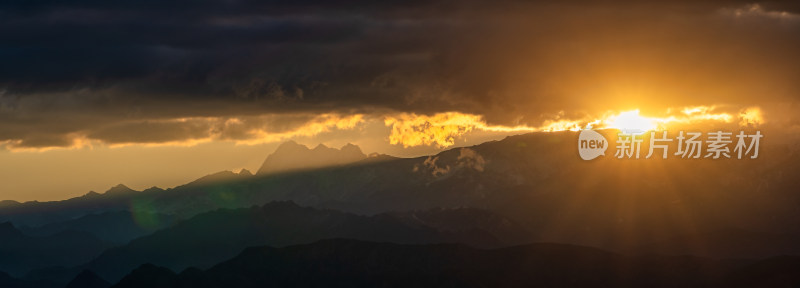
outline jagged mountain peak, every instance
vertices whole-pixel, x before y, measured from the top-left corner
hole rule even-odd
[[[321,143],[311,149],[304,145],[291,141],[287,141],[278,146],[276,150],[267,157],[257,173],[261,175],[273,173],[304,170],[348,164],[365,159],[367,157],[358,146],[349,143],[340,149],[332,148]]]
[[[152,186],[152,187],[146,189],[141,192],[145,192],[150,193],[157,192],[162,192],[165,190],[161,188],[156,186]]]
[[[348,143],[346,144],[340,148],[340,151],[347,153],[351,153],[364,154],[360,147],[351,143]]]
[[[238,175],[243,176],[253,176],[253,173],[247,169],[243,169],[245,168],[241,169],[239,173],[238,174]]]
[[[286,150],[309,150],[307,146],[298,143],[292,140],[290,140],[280,144],[276,149],[276,152]]]
[[[103,195],[99,193],[94,191],[89,191],[89,192],[83,195],[82,197],[85,198],[92,198],[97,197]]]
[[[104,193],[107,195],[115,195],[126,194],[136,192],[136,191],[128,187],[123,184],[119,184],[117,185],[112,187]]]

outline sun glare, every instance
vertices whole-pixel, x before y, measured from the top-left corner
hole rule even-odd
[[[657,120],[639,115],[639,109],[635,110],[622,112],[617,115],[611,116],[605,121],[608,128],[614,128],[631,133],[643,133],[650,130],[655,130],[657,127]]]

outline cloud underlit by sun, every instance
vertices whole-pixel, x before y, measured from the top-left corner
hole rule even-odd
[[[643,132],[658,129],[657,119],[641,116],[639,110],[635,110],[622,112],[617,115],[612,116],[606,119],[607,125],[606,123],[607,128],[613,128],[629,132]]]
[[[452,111],[430,114],[405,113],[347,114],[294,115],[266,115],[230,118],[218,117],[195,117],[133,122],[108,127],[104,133],[70,135],[73,145],[64,148],[101,147],[105,145],[112,148],[131,146],[192,146],[209,142],[233,142],[239,145],[252,145],[278,142],[301,137],[313,137],[322,134],[364,129],[375,122],[388,129],[389,134],[385,141],[392,145],[399,145],[405,148],[420,146],[450,147],[476,133],[497,133],[514,134],[534,132],[578,131],[582,129],[616,129],[636,134],[654,130],[674,129],[678,127],[700,127],[697,125],[737,124],[742,127],[757,127],[764,123],[764,112],[758,107],[719,107],[711,105],[670,108],[655,114],[643,114],[640,109],[608,111],[578,118],[570,118],[563,111],[550,115],[540,122],[511,125],[488,122],[483,115]],[[150,139],[130,138],[128,131],[163,129],[169,128],[187,134],[186,139],[177,140],[156,138]],[[20,146],[18,141],[0,142],[0,146],[11,151],[47,151],[58,147],[25,148]],[[303,120],[290,127],[276,129],[268,124],[288,118]]]

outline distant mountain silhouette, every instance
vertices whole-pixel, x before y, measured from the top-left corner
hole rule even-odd
[[[260,245],[282,246],[300,243],[307,243],[328,238],[348,238],[397,243],[424,243],[457,242],[483,247],[497,247],[502,243],[489,233],[468,224],[456,231],[442,231],[418,224],[410,225],[394,216],[385,214],[368,217],[335,211],[301,207],[289,202],[274,202],[263,206],[230,210],[219,210],[198,215],[174,226],[137,239],[124,246],[109,249],[87,264],[80,267],[90,269],[105,279],[116,281],[132,269],[144,263],[150,263],[176,270],[182,270],[192,266],[205,268],[234,256],[246,247]]]
[[[4,271],[16,276],[20,276],[33,269],[39,269],[52,266],[72,266],[87,262],[97,256],[104,250],[111,246],[89,233],[74,231],[63,231],[52,235],[40,237],[27,236],[8,222],[0,223],[0,271]]]
[[[0,221],[10,221],[20,226],[34,227],[56,222],[62,222],[66,220],[78,218],[86,215],[114,211],[122,211],[130,209],[132,200],[147,195],[156,195],[165,190],[155,187],[140,192],[133,190],[124,185],[120,184],[109,189],[103,194],[91,191],[82,196],[60,201],[42,202],[34,201],[4,206],[0,206]]]
[[[322,144],[312,149],[293,141],[289,141],[279,145],[275,152],[267,157],[256,174],[262,175],[280,172],[298,171],[324,167],[334,166],[348,164],[363,160],[367,157],[358,146],[351,144],[347,144],[340,149],[330,148]]]
[[[246,169],[242,169],[239,174],[231,171],[223,171],[204,176],[185,185],[188,186],[198,186],[238,180],[245,179],[254,175]]]
[[[254,174],[247,169],[241,169],[239,173],[238,174],[238,175],[243,176],[253,176]]]
[[[641,252],[678,255],[682,254],[703,255],[723,257],[760,258],[777,255],[800,255],[800,235],[791,233],[756,232],[733,228],[723,229],[686,234],[677,234],[666,238],[642,240],[631,244],[627,247],[626,252],[631,253]]]
[[[104,241],[116,244],[124,244],[131,240],[154,232],[160,229],[168,227],[178,222],[180,220],[170,215],[141,212],[134,213],[127,211],[116,211],[96,214],[91,214],[75,219],[47,224],[40,227],[19,227],[25,234],[35,236],[46,236],[69,230],[88,232]],[[154,218],[158,221],[149,221]]]
[[[25,235],[20,230],[16,229],[12,223],[8,222],[3,222],[5,223],[0,223],[0,240],[4,241],[10,241],[12,240],[25,238]]]
[[[135,193],[138,192],[122,184],[118,184],[118,185],[111,188],[105,192],[105,194],[111,196],[126,195],[130,195]]]
[[[11,207],[20,205],[21,203],[16,201],[10,200],[4,200],[0,201],[0,208]]]
[[[39,281],[30,281],[17,278],[13,277],[6,272],[0,271],[0,287],[7,288],[59,288],[64,287],[57,284]]]
[[[111,286],[111,283],[108,282],[89,270],[84,270],[79,274],[71,281],[67,284],[65,288],[107,288]]]
[[[438,207],[453,209],[460,207],[476,208],[504,216],[533,236],[534,241],[577,244],[634,254],[658,253],[757,258],[794,253],[800,249],[795,235],[800,235],[800,212],[796,209],[800,199],[800,177],[790,177],[800,170],[800,152],[795,146],[763,142],[759,159],[692,160],[673,157],[669,159],[612,159],[611,154],[592,161],[581,161],[575,150],[576,132],[554,132],[519,135],[470,147],[455,148],[433,155],[408,159],[381,157],[380,161],[370,158],[349,164],[316,169],[249,176],[245,173],[228,172],[166,190],[155,188],[135,192],[119,189],[121,193],[90,194],[64,201],[48,202],[7,203],[0,207],[0,221],[12,221],[19,226],[35,226],[78,218],[86,214],[128,210],[135,206],[137,212],[171,215],[184,219],[221,208],[234,209],[276,201],[292,201],[303,206],[331,209],[358,214],[373,215],[394,211],[428,210]],[[443,228],[460,226],[446,219],[420,214],[395,219],[412,228],[418,222]],[[502,229],[489,234],[497,238]]]
[[[524,225],[502,215],[487,210],[465,207],[459,207],[457,208],[435,208],[427,210],[420,210],[405,212],[391,212],[386,214],[396,218],[410,226],[416,226],[433,228],[442,231],[447,231],[452,232],[478,230],[488,232],[500,241],[506,246],[516,244],[530,243],[536,237],[536,233],[527,229]]]
[[[547,287],[727,287],[734,278],[757,285],[747,287],[796,287],[800,282],[797,276],[787,272],[796,267],[796,259],[752,263],[748,261],[717,260],[706,258],[678,256],[662,256],[630,257],[593,248],[558,244],[533,244],[490,250],[478,249],[456,244],[403,245],[339,239],[281,248],[263,247],[248,248],[237,256],[204,271],[190,270],[177,274],[168,269],[145,265],[133,271],[114,286],[118,288],[135,287],[260,287],[264,285],[279,287]],[[748,271],[759,270],[762,265],[772,266],[765,274]],[[790,286],[769,285],[777,283]]]
[[[119,283],[112,287],[145,287],[156,288],[179,287],[191,287],[182,285],[174,272],[169,269],[163,267],[159,267],[148,263],[140,266],[132,271],[131,274],[137,276],[127,277],[123,278]]]
[[[800,150],[790,145],[763,143],[759,159],[726,160],[648,159],[626,161],[608,156],[582,162],[575,152],[576,132],[525,134],[470,147],[452,149],[433,155],[408,159],[377,156],[348,164],[254,175],[223,171],[171,189],[150,188],[140,192],[119,185],[102,194],[93,192],[65,201],[19,203],[11,201],[0,202],[0,222],[12,221],[18,226],[35,227],[21,231],[10,224],[0,227],[0,240],[27,244],[5,257],[0,257],[0,261],[17,261],[15,266],[0,266],[15,276],[37,267],[24,279],[66,284],[86,267],[113,282],[144,262],[179,271],[192,265],[204,269],[239,252],[244,247],[258,245],[284,246],[337,237],[386,242],[411,243],[456,242],[488,247],[512,243],[551,242],[591,246],[628,255],[668,254],[760,259],[771,256],[800,253],[799,177],[791,177],[800,171]],[[17,251],[32,251],[34,245],[47,251],[52,243],[71,243],[68,229],[92,218],[85,215],[124,215],[128,210],[137,222],[166,228],[136,239],[123,246],[107,250],[91,262],[82,256],[80,248],[64,248],[19,256]],[[120,223],[121,235],[140,235],[144,232],[127,222],[102,221],[96,223]],[[34,237],[25,231],[65,231],[51,236]],[[249,208],[273,201],[292,201],[308,208],[275,204]],[[31,263],[28,256],[47,252],[46,263]],[[163,218],[190,219],[172,227]],[[191,268],[180,274],[200,275],[205,272]],[[337,150],[325,147],[303,150],[307,152]],[[108,244],[95,238],[94,245],[92,249]],[[54,239],[48,243],[38,243],[42,238]],[[51,267],[53,263],[72,267]],[[779,267],[791,264],[779,261]]]

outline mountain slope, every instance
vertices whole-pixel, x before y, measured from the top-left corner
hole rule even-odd
[[[504,216],[487,210],[465,207],[459,207],[457,208],[435,208],[427,210],[421,210],[402,212],[390,212],[386,214],[399,220],[407,225],[414,227],[429,227],[441,231],[454,232],[476,230],[485,231],[489,233],[499,240],[505,246],[517,244],[530,243],[532,239],[536,239],[536,232],[528,230],[525,226],[515,221]]]
[[[59,201],[40,202],[36,201],[21,203],[0,207],[0,221],[9,221],[19,226],[23,226],[34,227],[81,217],[89,214],[93,214],[128,210],[131,208],[132,200],[138,197],[159,194],[165,190],[154,187],[141,192],[133,190],[121,184],[111,188],[102,194],[92,191],[82,196]]]
[[[182,270],[192,266],[205,268],[234,256],[246,247],[260,245],[282,246],[301,243],[307,243],[328,238],[348,238],[399,243],[424,243],[457,242],[480,246],[496,246],[501,243],[490,234],[480,230],[470,229],[443,232],[432,228],[418,225],[408,225],[394,217],[388,215],[362,216],[330,210],[323,210],[301,207],[289,202],[275,202],[263,206],[231,210],[220,210],[202,214],[171,227],[132,241],[126,245],[108,250],[98,257],[82,267],[92,270],[105,279],[115,281],[134,268],[146,262],[176,270]]]
[[[737,270],[732,273],[725,282],[725,286],[730,287],[796,287],[800,286],[800,274],[796,273],[800,270],[800,256],[781,256],[762,260]]]
[[[0,223],[0,271],[5,271],[15,276],[19,276],[31,270],[54,266],[71,266],[86,262],[99,255],[104,250],[110,246],[89,233],[74,231],[64,231],[49,236],[39,237],[32,237],[24,234],[10,223]]]
[[[157,214],[143,212],[135,213],[127,211],[115,211],[96,214],[90,214],[76,219],[46,224],[40,227],[21,227],[20,229],[26,234],[34,236],[46,236],[69,230],[88,232],[106,242],[118,244],[124,244],[131,240],[154,232],[160,229],[168,227],[180,221],[171,215]]]
[[[61,288],[62,286],[55,284],[46,282],[38,281],[28,281],[21,279],[15,278],[5,272],[0,271],[0,287],[7,288]]]
[[[65,286],[65,288],[106,288],[111,286],[111,283],[108,282],[89,270],[84,270]]]
[[[267,284],[278,287],[526,287],[709,287],[723,284],[732,271],[745,267],[744,262],[680,256],[668,257],[629,257],[593,248],[558,244],[532,244],[499,249],[485,250],[454,244],[418,245],[405,245],[334,239],[282,248],[262,247],[248,248],[237,256],[205,271],[186,271],[180,274],[148,265],[133,271],[113,287],[260,287]]]

